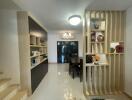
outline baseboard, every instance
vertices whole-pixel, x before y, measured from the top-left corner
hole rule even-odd
[[[122,92],[131,100],[132,100],[132,97],[128,94],[126,92]]]

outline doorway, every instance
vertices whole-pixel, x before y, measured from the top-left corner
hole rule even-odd
[[[70,57],[74,56],[78,56],[78,41],[57,41],[57,62],[60,63],[69,63],[70,59]]]

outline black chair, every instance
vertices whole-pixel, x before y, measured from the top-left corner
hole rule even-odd
[[[70,59],[69,66],[69,73],[72,77],[73,79],[78,76],[80,77],[80,81],[82,81],[83,77],[83,60],[78,57],[73,57]]]

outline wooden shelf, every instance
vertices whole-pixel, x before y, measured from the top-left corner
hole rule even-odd
[[[39,56],[41,55],[35,55],[37,56],[32,56],[29,58],[34,58]]]
[[[47,60],[47,58],[45,58],[41,61],[39,62],[41,63],[38,63],[33,66],[31,66],[31,69],[35,68],[37,66],[43,62]]]
[[[93,31],[98,32],[104,32],[106,30],[98,29],[91,29],[92,32],[95,32]]]
[[[100,21],[105,21],[107,19],[103,18],[97,18],[93,17],[93,19],[91,16],[91,20]]]
[[[116,55],[121,54],[125,54],[123,53],[108,53],[106,54]]]
[[[46,47],[48,46],[36,45],[30,45],[30,47],[36,47],[40,48],[42,47]]]
[[[88,42],[90,43],[94,44],[93,43],[97,44],[102,43],[106,43],[104,42]]]
[[[85,65],[86,67],[91,66],[108,66],[110,64],[106,63],[101,63],[97,64],[91,63],[86,63]]]
[[[34,56],[31,56],[31,58],[33,58],[43,55],[48,55],[46,53],[42,53],[42,54]]]

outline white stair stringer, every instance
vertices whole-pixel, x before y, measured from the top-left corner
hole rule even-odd
[[[27,90],[20,90],[16,93],[17,94],[10,99],[11,100],[27,100],[28,95],[27,94]]]
[[[11,79],[0,79],[0,92],[1,92],[8,87]]]
[[[0,72],[0,79],[3,79],[3,72]]]
[[[9,100],[15,95],[16,95],[17,92],[19,88],[19,85],[12,85],[8,87],[4,90],[0,92],[0,100]]]
[[[1,73],[0,71],[0,100],[27,100],[28,98],[28,94],[27,90],[21,90],[19,85],[17,84],[11,84],[10,80],[11,82],[11,79],[9,78],[5,78],[2,71]]]

